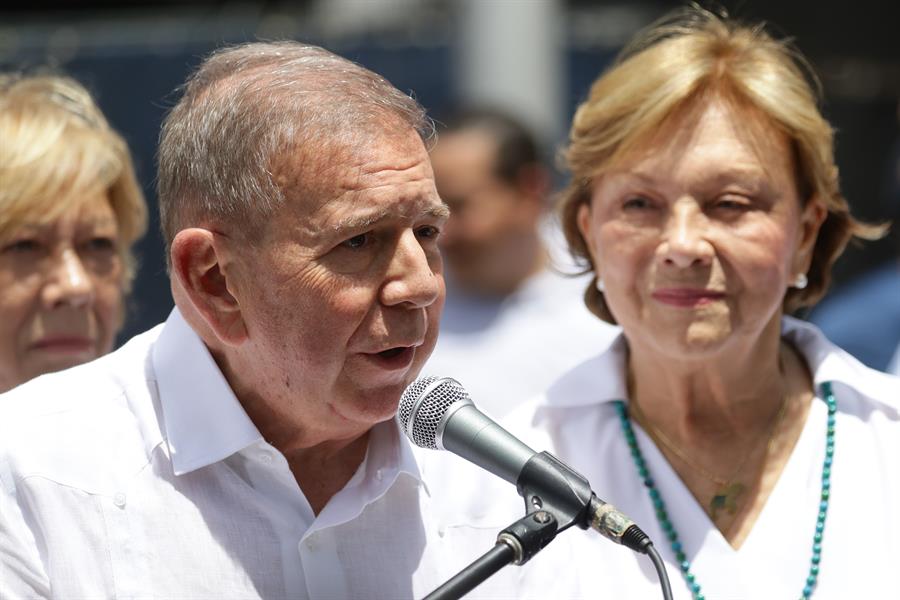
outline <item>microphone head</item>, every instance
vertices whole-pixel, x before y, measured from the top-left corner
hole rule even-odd
[[[460,383],[449,377],[426,376],[418,379],[408,386],[401,397],[397,418],[402,429],[410,440],[419,447],[431,449],[440,449],[437,443],[442,421],[450,408],[460,402],[472,404],[469,395]]]

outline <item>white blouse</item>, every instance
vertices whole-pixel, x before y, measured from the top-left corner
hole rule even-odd
[[[705,597],[710,600],[799,599],[807,579],[820,497],[827,414],[820,384],[832,381],[837,410],[830,504],[824,534],[818,583],[813,600],[882,599],[900,597],[900,379],[869,369],[826,340],[814,326],[785,317],[782,334],[802,353],[814,375],[817,395],[797,445],[748,538],[737,551],[729,545],[642,428],[634,426],[638,442]],[[630,516],[651,538],[665,560],[676,600],[692,598],[631,458],[613,402],[627,397],[624,376],[625,340],[621,336],[607,351],[570,371],[553,385],[548,392],[510,415],[503,425],[537,451],[547,450],[586,476],[597,494]],[[557,574],[562,597],[657,600],[662,595],[650,561],[589,532],[566,531],[547,548],[571,556],[566,569]],[[538,582],[549,577],[539,555],[523,568]]]

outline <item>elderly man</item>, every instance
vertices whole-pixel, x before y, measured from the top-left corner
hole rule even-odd
[[[392,419],[402,391],[413,380],[435,344],[444,291],[437,239],[448,213],[435,188],[425,144],[430,132],[419,105],[375,74],[319,48],[292,43],[242,45],[215,53],[200,66],[164,124],[159,149],[159,198],[176,308],[165,323],[133,339],[118,351],[93,363],[32,381],[0,398],[0,597],[117,598],[405,598],[424,595],[492,545],[497,529],[521,515],[505,515],[506,521],[471,527],[451,515],[452,495],[442,493],[440,481],[424,485],[424,468]],[[499,579],[495,588],[512,593]]]

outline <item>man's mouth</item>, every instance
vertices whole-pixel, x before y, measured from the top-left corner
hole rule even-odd
[[[407,347],[395,347],[378,353],[377,352],[378,356],[389,359],[397,356],[407,349]]]
[[[413,345],[411,346],[400,346],[394,347],[381,351],[364,355],[381,369],[385,369],[391,371],[407,369],[412,364],[417,346]]]

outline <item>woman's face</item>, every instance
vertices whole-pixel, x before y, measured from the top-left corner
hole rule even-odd
[[[110,351],[123,317],[123,265],[118,250],[118,224],[106,193],[102,192],[85,198],[54,221],[46,224],[23,224],[0,239],[0,390],[4,391],[41,374],[66,368],[91,360]]]
[[[588,245],[609,308],[631,342],[677,358],[703,358],[737,340],[756,340],[766,325],[780,317],[783,294],[799,273],[807,272],[816,234],[827,211],[815,200],[804,206],[798,194],[789,138],[752,113],[715,100],[677,114],[625,160],[595,180],[589,205],[581,206],[577,224]]]

